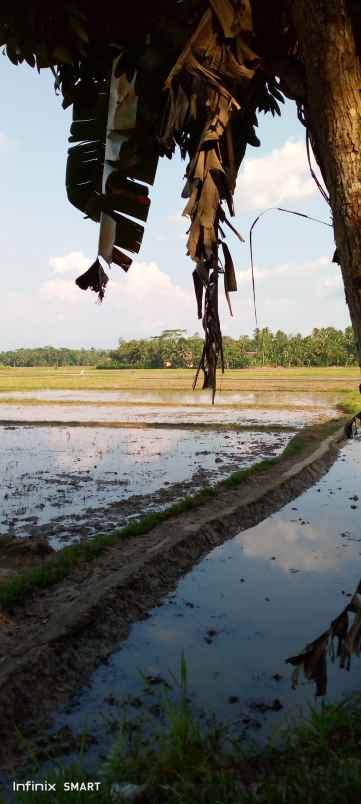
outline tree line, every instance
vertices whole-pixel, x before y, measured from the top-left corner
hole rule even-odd
[[[304,336],[300,334],[287,334],[280,330],[273,332],[268,328],[256,330],[252,336],[244,335],[236,339],[227,336],[223,338],[225,366],[230,369],[267,365],[276,366],[345,366],[357,364],[356,347],[352,327],[348,326],[344,331],[331,327],[313,329],[311,334]],[[127,341],[120,339],[118,348],[108,353],[112,364],[118,367],[139,368],[195,368],[198,364],[203,350],[203,338],[197,333],[187,338],[183,330],[166,330],[160,335],[154,338]]]
[[[120,339],[117,348],[112,350],[55,348],[50,346],[28,349],[24,348],[0,352],[0,366],[29,367],[94,366],[100,368],[194,368],[198,365],[203,350],[203,338],[197,333],[187,338],[185,330],[164,330],[159,336],[143,339],[124,340]],[[288,334],[280,330],[273,332],[268,328],[256,330],[252,336],[244,335],[238,338],[224,337],[224,355],[226,368],[235,369],[253,366],[348,366],[357,364],[356,347],[352,327],[347,327],[344,331],[331,327],[313,329],[311,334],[304,336],[300,334]]]
[[[83,366],[95,366],[103,360],[107,360],[109,356],[109,350],[85,349],[57,348],[50,346],[30,348],[19,348],[14,350],[4,351],[0,352],[0,366],[27,367],[42,367]]]

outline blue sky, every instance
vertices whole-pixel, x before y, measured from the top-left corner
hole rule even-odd
[[[74,278],[92,262],[95,256],[98,236],[97,225],[84,219],[67,201],[64,181],[68,133],[72,112],[61,108],[61,98],[55,96],[52,75],[48,70],[38,73],[27,66],[16,67],[2,56],[1,72],[2,122],[0,126],[0,159],[2,183],[0,248],[2,259],[2,290],[0,304],[0,349],[51,344],[55,345],[113,347],[120,338],[153,336],[169,326],[201,332],[201,322],[197,321],[193,296],[192,263],[185,253],[187,221],[181,217],[184,165],[179,158],[160,161],[141,253],[127,275],[114,266],[103,306],[95,304],[93,293],[80,291],[74,284]],[[315,326],[347,326],[349,321],[339,269],[331,260],[334,248],[332,229],[271,211],[256,227],[254,241],[259,325],[294,332],[307,332]],[[310,177],[306,163],[303,126],[298,122],[294,105],[288,102],[281,119],[261,115],[258,133],[262,148],[249,148],[237,183],[235,224],[247,241],[249,227],[256,215],[268,206],[282,205],[329,221],[329,210]],[[239,292],[232,295],[234,317],[230,318],[222,298],[220,306],[223,332],[235,337],[252,332],[254,325],[247,242],[242,246],[230,233],[228,239],[237,270]]]

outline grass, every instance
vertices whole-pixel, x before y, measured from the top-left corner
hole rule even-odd
[[[104,533],[100,533],[88,541],[66,547],[54,556],[34,568],[20,572],[15,577],[0,583],[0,607],[5,610],[11,610],[17,605],[22,604],[38,589],[42,589],[53,586],[67,577],[75,566],[94,560],[104,553],[108,548],[118,544],[120,540],[148,533],[158,525],[166,521],[171,517],[193,509],[216,495],[216,488],[207,487],[197,494],[183,499],[161,512],[152,513],[131,522],[123,528]]]
[[[264,750],[249,749],[229,740],[230,749],[226,750],[227,730],[220,724],[215,724],[204,734],[182,699],[177,709],[173,704],[165,730],[149,745],[137,741],[127,745],[123,736],[116,743],[106,766],[107,779],[127,779],[136,784],[151,783],[149,804],[195,804],[235,804],[259,802],[263,804],[317,804],[321,803],[336,804],[360,801],[360,780],[361,764],[360,747],[361,727],[360,722],[361,702],[324,706],[321,712],[311,709],[309,719],[296,729],[285,731],[281,750],[274,748],[270,742]]]
[[[274,458],[265,459],[246,469],[235,472],[214,486],[207,486],[195,495],[189,495],[160,512],[155,512],[133,521],[124,527],[110,532],[100,533],[93,538],[79,544],[75,544],[65,548],[39,565],[30,569],[26,569],[0,584],[0,607],[4,610],[11,610],[17,605],[23,604],[35,591],[53,586],[69,576],[74,567],[98,558],[109,548],[119,543],[120,540],[146,534],[157,526],[182,513],[196,509],[224,490],[238,487],[252,476],[269,471],[272,467],[304,452],[309,444],[326,437],[336,431],[342,424],[342,420],[338,419],[308,428],[295,435],[280,455]]]
[[[361,764],[360,747],[361,727],[360,723],[361,701],[324,706],[320,712],[311,708],[308,720],[296,728],[283,733],[282,748],[276,749],[271,742],[262,750],[246,748],[229,737],[227,751],[227,729],[221,724],[214,723],[204,734],[191,712],[183,695],[178,707],[173,704],[167,716],[167,723],[164,731],[148,745],[138,740],[126,743],[126,737],[121,734],[113,749],[105,769],[107,780],[126,779],[135,784],[150,783],[149,804],[195,804],[250,804],[257,801],[263,804],[318,804],[322,802],[337,804],[360,801],[360,780]]]
[[[352,415],[352,416],[359,412],[361,407],[361,400],[359,392],[343,392],[337,405],[338,409],[342,411],[343,413]]]
[[[91,367],[37,368],[7,368],[0,368],[0,392],[55,390],[87,391],[85,390],[126,391],[148,390],[161,391],[185,391],[192,394],[192,384],[194,376],[194,369],[131,369],[107,371],[97,370]],[[218,390],[283,390],[290,392],[303,390],[318,391],[350,390],[350,383],[360,383],[360,368],[355,367],[309,368],[305,367],[295,368],[257,368],[234,370],[227,370],[223,377],[219,371],[218,380]]]
[[[193,714],[187,690],[187,667],[183,656],[181,664],[181,677],[176,701],[163,691],[160,704],[162,726],[147,739],[140,728],[129,728],[129,720],[120,724],[118,737],[104,765],[89,774],[82,768],[82,762],[65,769],[60,765],[46,774],[48,782],[56,781],[57,790],[50,800],[56,804],[89,801],[105,802],[111,800],[110,792],[112,784],[128,783],[135,785],[146,785],[146,804],[270,804],[355,804],[360,801],[361,758],[360,751],[361,729],[361,701],[359,697],[337,704],[323,705],[320,710],[310,708],[308,718],[295,727],[283,730],[277,748],[272,740],[263,748],[251,748],[233,737],[225,725],[208,718],[207,726],[201,725],[200,718]],[[64,790],[64,781],[83,781],[87,779],[103,781],[101,791],[95,794],[72,794]],[[16,804],[34,803],[40,800],[37,793],[18,793],[14,799]]]

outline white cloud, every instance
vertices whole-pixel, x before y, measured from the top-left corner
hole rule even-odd
[[[288,574],[293,569],[312,572],[318,574],[334,569],[339,563],[339,552],[336,545],[329,544],[328,528],[308,524],[303,526],[298,522],[285,519],[270,519],[266,523],[262,522],[257,526],[241,533],[237,538],[243,549],[246,556],[252,558],[268,558],[273,555],[277,556],[274,567]]]
[[[155,241],[158,243],[169,243],[173,241],[186,240],[187,238],[186,233],[190,225],[190,221],[189,218],[182,215],[182,210],[177,211],[179,212],[167,215],[166,220],[167,226],[161,231],[155,232],[153,236]]]
[[[283,264],[255,266],[255,282],[258,317],[260,326],[267,326],[274,330],[280,328],[288,332],[300,332],[305,334],[311,331],[313,327],[334,326],[343,328],[349,324],[349,316],[345,301],[340,268],[325,255],[316,259],[294,264]],[[251,272],[249,268],[237,272],[237,281],[239,292],[231,294],[232,305],[235,317],[230,324],[226,312],[222,313],[224,331],[230,334],[237,332],[236,320],[238,325],[238,331],[249,332],[254,328],[253,307],[251,284]],[[226,308],[221,303],[221,311]]]
[[[194,315],[195,306],[192,289],[185,289],[175,284],[167,274],[161,271],[157,263],[134,262],[126,277],[122,277],[114,281],[112,306],[122,312],[122,318],[119,319],[129,328],[134,329],[135,322],[138,330],[143,335],[155,334],[162,329],[177,326],[184,328],[189,325]]]
[[[181,287],[154,262],[135,261],[126,275],[115,266],[112,270],[103,305],[96,304],[96,295],[89,291],[81,291],[73,282],[76,276],[93,262],[81,252],[72,252],[61,257],[52,257],[49,262],[50,276],[32,293],[10,291],[0,298],[0,315],[6,339],[2,338],[3,348],[50,343],[54,345],[111,347],[116,345],[119,337],[128,338],[153,336],[168,328],[179,327],[190,332],[203,331],[197,316],[190,269],[188,275],[188,288]],[[260,326],[307,333],[315,326],[346,326],[349,322],[339,267],[327,257],[322,257],[302,263],[255,266],[257,305]],[[230,294],[234,317],[230,317],[223,291],[223,280],[220,281],[220,316],[223,333],[238,337],[242,333],[251,333],[254,328],[253,308],[250,269],[245,265],[237,273],[239,292]]]
[[[39,288],[39,296],[48,302],[54,301],[68,304],[77,305],[82,301],[79,297],[79,291],[74,281],[61,278],[49,279]]]
[[[49,264],[54,273],[71,273],[77,275],[87,270],[90,266],[91,262],[82,252],[74,251],[59,257],[50,257]]]
[[[316,185],[310,174],[304,142],[290,139],[282,146],[273,150],[268,154],[262,157],[245,159],[236,185],[235,203],[238,211],[255,209],[259,210],[290,201],[309,197],[317,190]],[[316,165],[315,172],[319,175]]]
[[[75,259],[74,254],[50,258],[49,263],[53,273],[31,294],[10,292],[0,299],[0,316],[10,345],[32,345],[51,342],[55,345],[114,346],[119,338],[144,337],[158,334],[164,329],[176,326],[194,331],[196,310],[191,281],[189,289],[181,288],[153,262],[134,262],[126,275],[116,267],[112,269],[103,304],[96,304],[96,295],[90,291],[81,291],[76,285],[74,280],[78,273],[89,266],[92,261],[79,251]]]

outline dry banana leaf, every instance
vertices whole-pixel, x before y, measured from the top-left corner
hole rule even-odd
[[[229,90],[224,85],[219,75],[215,72],[205,66],[192,54],[187,61],[187,69],[190,74],[202,76],[214,89],[216,89],[220,96],[227,100],[234,108],[239,110],[241,108],[239,103]]]
[[[226,289],[226,286],[225,289],[225,295],[229,310],[231,318],[232,316],[233,318],[233,313],[230,298],[229,293]]]
[[[206,286],[209,280],[209,264],[204,261],[201,261],[197,263],[197,267],[196,269],[204,285]]]
[[[124,248],[129,251],[135,253],[139,252],[144,231],[143,226],[133,219],[128,218],[116,211],[112,211],[111,216],[116,225],[116,243],[121,243]]]
[[[255,62],[259,63],[260,59],[258,54],[252,49],[242,36],[238,36],[235,42],[236,57],[239,63],[243,63],[246,61],[250,63]]]
[[[176,97],[175,104],[174,129],[176,131],[181,131],[184,127],[189,110],[189,106],[190,106],[187,94],[184,91],[181,85],[179,85]]]
[[[191,164],[189,172],[189,180],[193,182],[197,182],[199,184],[203,183],[204,178],[205,174],[205,150],[200,150],[196,155],[195,159],[194,164],[195,165]]]
[[[230,0],[210,0],[210,4],[216,16],[226,38],[233,38],[239,31],[239,25],[235,10]]]
[[[204,181],[198,204],[198,214],[201,225],[205,227],[211,227],[213,226],[218,208],[219,200],[219,195],[217,187],[212,177],[211,173],[208,173]]]
[[[240,241],[241,242],[245,242],[243,237],[242,236],[238,231],[230,222],[227,218],[223,210],[221,208],[220,213],[220,220],[226,224],[233,232]]]
[[[303,669],[306,677],[315,681],[318,696],[327,692],[327,646],[329,645],[332,662],[335,658],[333,647],[333,641],[336,636],[338,642],[337,653],[340,669],[350,670],[352,655],[359,656],[361,651],[361,580],[356,591],[350,602],[332,622],[329,629],[313,642],[307,645],[301,653],[285,660],[295,667],[292,677],[292,687],[297,686],[301,670]],[[349,613],[355,614],[351,627]]]
[[[316,687],[316,695],[319,696],[325,695],[327,690],[327,651],[330,634],[329,629],[316,640],[308,645],[305,651],[298,655],[288,658],[285,662],[295,666],[296,670],[293,674],[292,679],[292,687],[296,689],[299,679],[299,673],[302,668],[306,679],[315,681]]]
[[[164,85],[164,89],[169,89],[171,86],[174,79],[183,68],[193,48],[197,46],[197,42],[202,42],[203,31],[206,31],[205,36],[207,42],[213,29],[212,22],[212,17],[211,10],[207,9],[203,15],[199,23],[182,52],[178,58],[167,78]]]
[[[350,629],[343,640],[340,663],[340,667],[349,670],[351,665],[351,659],[352,655],[359,655],[360,651],[361,635],[361,612],[358,612]]]
[[[101,215],[99,233],[98,250],[98,254],[103,257],[106,262],[110,264],[116,235],[116,223],[110,215],[103,213]]]
[[[220,159],[220,154],[217,153],[217,146],[211,148],[206,152],[205,161],[205,166],[206,172],[215,171],[220,172],[224,174],[224,169],[222,163]]]
[[[147,221],[150,203],[148,192],[148,188],[144,185],[128,179],[120,174],[112,173],[108,180],[106,188],[106,196],[102,196],[101,202],[103,211],[108,211],[120,208],[124,214],[130,215],[143,221]]]
[[[224,284],[226,293],[233,292],[237,292],[237,282],[234,267],[233,261],[227,244],[223,241],[220,242],[222,247],[224,258]]]
[[[213,255],[216,256],[217,250],[217,238],[215,234],[214,226],[209,227],[203,226],[203,247],[204,253],[207,259],[211,259]]]
[[[203,311],[203,295],[204,285],[200,277],[199,273],[196,268],[192,274],[197,305],[197,311],[198,319],[202,319]]]
[[[189,235],[187,243],[187,252],[192,258],[196,260],[198,243],[201,235],[201,228],[200,223],[198,218],[194,219],[190,228]]]
[[[130,257],[122,252],[122,251],[114,245],[112,253],[112,259],[111,261],[120,267],[126,272],[128,271],[132,263],[132,261]]]
[[[332,621],[331,626],[331,639],[337,638],[337,649],[336,656],[339,657],[341,656],[342,648],[343,643],[348,631],[349,623],[348,606],[336,619]]]
[[[243,81],[241,80],[245,79],[249,80],[253,78],[255,74],[255,70],[247,67],[242,63],[237,60],[229,48],[228,47],[225,64],[223,70],[224,74],[227,75],[236,80]]]
[[[196,207],[199,194],[198,186],[194,186],[194,187],[187,203],[187,204],[182,213],[183,216],[188,217],[192,217],[193,214]]]
[[[99,259],[96,259],[95,261],[87,271],[76,279],[76,283],[81,290],[86,290],[89,288],[98,294],[98,298],[100,302],[103,300],[105,289],[108,282],[108,278],[100,263]]]

